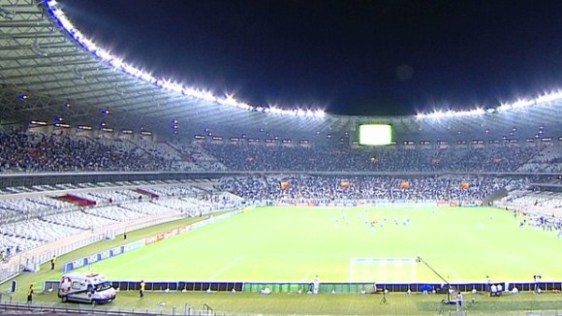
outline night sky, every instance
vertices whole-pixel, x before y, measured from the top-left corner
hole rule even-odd
[[[255,105],[277,104],[284,107],[299,106],[320,106],[330,113],[361,115],[402,115],[441,108],[464,109],[476,106],[493,107],[522,96],[533,96],[562,86],[562,1],[450,1],[393,0],[385,1],[359,1],[197,0],[82,0],[78,1],[60,0],[61,7],[80,30],[127,62],[150,71],[158,78],[170,78],[190,85],[209,88],[217,94],[232,93],[240,100]]]

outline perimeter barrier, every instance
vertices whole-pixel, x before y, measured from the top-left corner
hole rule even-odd
[[[145,281],[145,291],[152,291],[217,292],[241,292],[258,293],[267,288],[272,293],[308,293],[312,288],[312,284],[304,282],[215,282],[203,281],[199,282],[185,281],[159,281],[153,282]],[[446,293],[450,289],[463,292],[488,292],[489,283],[457,283],[448,285],[441,283],[377,283],[335,282],[333,283],[320,283],[319,293],[346,294],[354,293],[365,294],[374,294],[386,292],[439,293]],[[518,282],[514,283],[500,282],[494,282],[493,285],[501,285],[502,290],[511,292],[515,287],[519,291],[534,291],[538,289],[547,292],[561,292],[562,282]],[[112,281],[113,286],[121,291],[138,291],[140,287],[140,281]],[[45,281],[44,290],[58,290],[60,281]]]

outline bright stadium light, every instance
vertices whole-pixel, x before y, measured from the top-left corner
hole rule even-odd
[[[122,59],[116,58],[114,58],[110,60],[110,64],[114,67],[116,68],[120,68],[122,67],[124,63]]]
[[[472,110],[456,111],[448,110],[444,112],[440,110],[437,110],[431,113],[419,113],[416,115],[416,119],[435,119],[437,120],[445,118],[460,117],[475,116],[479,116],[484,114],[487,112],[483,109],[478,107],[478,108]]]
[[[555,101],[561,99],[562,99],[562,91],[557,91],[545,94],[544,94],[536,98],[536,102],[539,103],[545,103]]]
[[[248,104],[240,101],[232,97],[221,98],[214,95],[213,93],[199,89],[184,86],[181,84],[168,79],[157,79],[150,74],[128,64],[121,58],[114,56],[108,51],[96,45],[93,41],[89,39],[74,26],[63,11],[59,8],[56,0],[47,0],[45,3],[47,10],[57,23],[67,32],[69,36],[75,40],[88,51],[98,58],[112,67],[132,76],[157,86],[165,90],[171,91],[202,100],[221,105],[233,107],[249,111],[261,112],[302,117],[312,117],[321,118],[325,116],[322,110],[316,109],[307,115],[308,111],[300,109],[295,110],[273,109],[269,111],[265,108]]]
[[[554,91],[552,92],[543,94],[535,98],[529,98],[519,99],[511,103],[502,103],[498,108],[489,108],[485,110],[481,108],[477,108],[472,110],[454,111],[449,110],[447,111],[436,110],[431,113],[420,113],[416,114],[416,119],[439,119],[453,117],[462,117],[480,115],[488,113],[489,114],[503,112],[513,110],[518,110],[541,105],[547,105],[553,101],[562,100],[562,91]]]
[[[535,103],[534,100],[529,100],[521,99],[511,104],[511,107],[514,109],[516,109],[528,107],[534,104]]]
[[[287,116],[302,117],[304,118],[309,117],[318,118],[322,118],[327,114],[322,110],[316,110],[299,108],[294,110],[290,110],[282,109],[274,105],[270,105],[269,107],[265,108],[260,108],[256,110],[272,114],[289,115]]]

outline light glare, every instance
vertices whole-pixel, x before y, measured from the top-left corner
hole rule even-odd
[[[279,109],[275,108],[271,109],[260,107],[256,107],[240,101],[230,96],[224,98],[220,98],[209,92],[189,87],[185,87],[179,83],[174,82],[170,80],[157,79],[150,74],[124,62],[123,59],[114,56],[107,50],[100,48],[91,40],[85,37],[70,21],[63,11],[58,7],[58,3],[54,0],[48,0],[46,3],[48,10],[60,25],[67,31],[69,35],[85,48],[103,61],[108,63],[113,67],[135,77],[148,82],[169,91],[180,93],[187,96],[222,105],[239,108],[244,110],[302,117],[324,117],[324,112],[321,110],[306,110],[302,109],[290,110]]]

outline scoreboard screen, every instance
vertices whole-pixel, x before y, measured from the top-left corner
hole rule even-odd
[[[379,146],[392,144],[392,126],[387,124],[363,124],[359,126],[359,144],[367,146]]]

